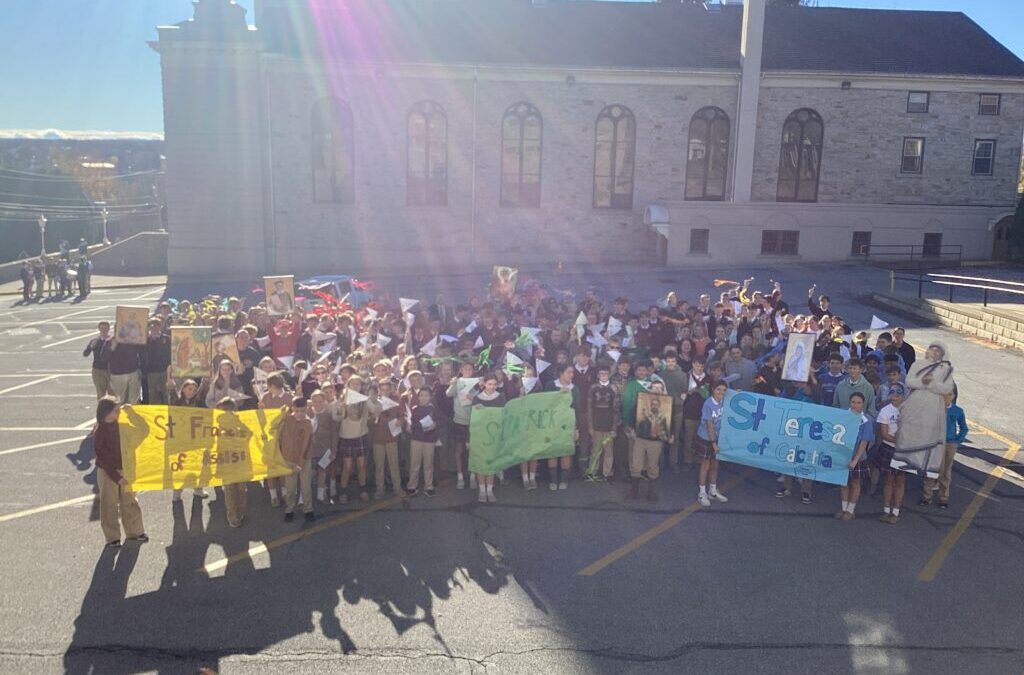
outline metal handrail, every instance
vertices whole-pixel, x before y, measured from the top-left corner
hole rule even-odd
[[[899,275],[894,271],[890,271],[890,292],[895,293],[895,281],[916,281],[918,285],[918,298],[923,298],[923,288],[925,283],[949,287],[949,302],[954,302],[954,291],[955,287],[978,289],[983,291],[983,306],[987,307],[990,292],[997,292],[1020,296],[1024,296],[1024,290],[1003,287],[999,285],[1011,285],[1024,289],[1024,283],[984,278],[942,274],[935,274]],[[956,279],[985,282],[980,284],[966,283],[959,281],[949,281],[945,279]]]
[[[888,262],[897,262],[901,260],[912,262],[947,262],[952,261],[959,264],[963,257],[963,244],[941,244],[937,246],[925,246],[921,244],[866,244],[860,246],[860,255],[864,256],[865,261],[878,260],[882,259]]]

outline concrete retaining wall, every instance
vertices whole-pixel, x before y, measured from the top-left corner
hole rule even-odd
[[[978,305],[960,305],[940,300],[915,298],[884,293],[874,293],[870,296],[874,301],[896,311],[919,317],[928,321],[934,321],[965,334],[977,337],[1007,347],[1024,351],[1024,314],[1019,316],[986,308]]]

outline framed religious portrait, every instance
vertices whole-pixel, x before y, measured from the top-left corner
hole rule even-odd
[[[638,437],[650,440],[659,440],[667,442],[671,439],[672,419],[672,397],[666,394],[645,391],[638,393],[636,421],[636,433]]]
[[[238,367],[241,366],[240,357],[234,335],[230,334],[224,334],[211,337],[211,364],[212,368],[211,372],[215,371],[221,361],[226,358]]]
[[[791,333],[788,339],[783,366],[782,379],[786,381],[799,382],[807,382],[810,375],[811,364],[816,337],[815,333]]]
[[[205,377],[212,371],[211,351],[211,326],[172,326],[171,331],[171,375],[176,379]]]
[[[115,337],[118,343],[133,345],[145,345],[147,340],[147,327],[149,316],[149,307],[127,306],[120,305],[116,307],[115,320]]]
[[[295,301],[294,278],[291,274],[286,276],[270,276],[264,277],[264,283],[267,312],[270,317],[282,317],[290,314],[294,311],[296,306]]]

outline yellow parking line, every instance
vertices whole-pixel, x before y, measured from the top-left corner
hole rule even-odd
[[[955,545],[967,530],[1005,471],[1005,467],[1014,459],[1021,448],[1020,444],[1014,442],[1008,438],[977,424],[972,423],[980,432],[988,435],[1004,443],[1008,446],[999,464],[993,467],[987,479],[965,510],[956,524],[945,536],[932,556],[919,573],[917,581],[928,582],[933,581]]]
[[[208,574],[223,569],[229,564],[269,552],[271,550],[314,535],[329,529],[358,520],[374,512],[399,504],[403,501],[404,496],[397,496],[390,499],[377,502],[363,509],[325,520],[321,523],[307,529],[303,529],[271,541],[252,546],[246,550],[207,564],[195,571]],[[303,514],[296,514],[297,518],[301,518]]]
[[[685,508],[644,532],[629,542],[579,571],[578,576],[593,576],[615,562],[638,549],[652,540],[680,523],[694,513],[701,509],[699,502],[694,502]],[[731,488],[752,474],[754,470],[748,469],[741,474],[731,479],[721,486],[723,491]]]

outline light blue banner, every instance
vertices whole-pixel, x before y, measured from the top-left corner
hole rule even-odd
[[[849,466],[858,436],[860,419],[851,411],[747,392],[728,391],[725,398],[719,442],[720,450],[718,459],[805,479],[845,486],[848,482]]]

